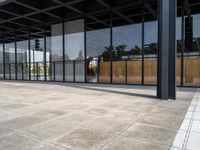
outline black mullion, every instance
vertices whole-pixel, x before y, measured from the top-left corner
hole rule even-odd
[[[29,80],[31,80],[31,52],[30,54],[31,50],[31,45],[30,41],[31,43],[30,39],[31,37],[30,30],[29,28],[29,33],[28,46],[28,51],[29,55],[28,53],[29,60],[28,64],[29,64],[28,70],[29,68],[28,72],[29,70]]]
[[[6,78],[5,73],[6,75],[6,71],[5,66],[6,68],[5,61],[5,41],[4,37],[5,39],[4,34],[3,32],[3,76],[5,81]]]
[[[84,16],[84,65],[85,69],[84,68],[85,74],[85,84],[87,81],[87,70],[86,69],[89,67],[85,65],[87,65],[86,60],[87,62],[87,56],[86,47],[87,49],[86,43],[87,45],[86,40],[86,24],[87,24],[86,20],[86,16]]]
[[[184,2],[182,2],[182,17],[181,30],[182,30],[181,33],[182,31],[181,36],[181,48],[182,46],[181,51],[181,87],[183,87],[184,83],[183,84],[184,80],[184,21],[185,23],[184,18]]]
[[[23,66],[21,66],[22,68],[22,80],[24,80],[24,64],[23,61],[21,65]]]
[[[141,67],[142,71],[142,76],[141,77],[142,81],[141,84],[144,85],[144,36],[145,28],[144,24],[145,20],[145,11],[144,4],[144,0],[143,1],[143,8],[142,12],[143,10],[142,15],[142,63]]]
[[[15,42],[14,40],[15,48],[15,79],[17,80],[18,77],[17,76],[18,69],[17,68],[17,47],[16,36],[16,32],[15,35]]]
[[[63,43],[63,82],[65,82],[65,24],[63,20],[62,25],[62,30],[63,28],[62,33],[63,33],[62,35],[63,39],[62,37]]]
[[[44,25],[44,63],[43,61],[44,65],[44,80],[47,81],[47,77],[45,76],[47,76],[47,72],[46,65],[47,64],[46,61],[46,50],[47,52],[46,47],[47,49],[46,44],[46,25]]]
[[[12,79],[11,72],[11,63],[9,63],[9,79],[11,80]]]
[[[76,82],[75,75],[75,60],[73,60],[73,82]]]
[[[110,45],[111,49],[110,54],[110,82],[112,85],[112,64],[113,58],[112,54],[113,44],[113,36],[112,23],[112,10],[110,13]]]
[[[125,61],[125,82],[127,85],[127,79],[128,69],[127,66],[128,68],[127,63],[127,58]]]

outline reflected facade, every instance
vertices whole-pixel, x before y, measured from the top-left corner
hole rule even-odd
[[[85,57],[85,53],[84,48],[85,50],[84,33],[84,20],[82,19],[73,21],[65,22],[64,25],[64,32],[65,34],[64,39],[65,50],[64,48],[65,56],[65,81],[69,81],[74,82],[72,81],[79,82],[84,82],[85,80],[85,60],[84,62]]]
[[[112,10],[97,11],[93,12],[89,15],[73,18],[64,19],[61,21],[56,21],[52,24],[48,24],[42,25],[38,31],[32,30],[27,33],[27,37],[20,37],[8,39],[5,43],[0,42],[0,79],[51,81],[62,82],[82,82],[95,83],[118,84],[153,85],[157,85],[157,65],[159,49],[158,48],[158,2],[154,0],[152,2],[148,1],[138,4],[138,9],[133,5],[116,8]],[[176,21],[176,29],[177,55],[176,64],[177,68],[176,73],[176,80],[177,86],[200,86],[200,21],[200,10],[191,8],[191,15],[188,15],[183,3],[178,0],[177,16]],[[189,4],[194,1],[189,0]],[[198,5],[194,7],[200,8]]]

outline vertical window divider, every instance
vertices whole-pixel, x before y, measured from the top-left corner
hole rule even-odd
[[[30,54],[31,50],[31,45],[30,41],[31,35],[30,30],[29,28],[29,32],[28,35],[29,33],[28,40],[28,51],[29,55],[28,53],[29,57],[29,63],[28,61],[29,64],[29,68],[28,66],[29,72],[29,80],[31,80],[31,52]]]
[[[182,17],[181,30],[182,30],[181,33],[181,87],[183,87],[184,83],[184,22],[185,24],[184,17],[184,2],[182,2]]]
[[[24,80],[24,63],[22,61],[22,80]]]
[[[75,60],[73,60],[73,82],[75,82]]]
[[[144,14],[145,10],[144,5],[144,0],[143,0],[143,4],[142,17],[142,53],[141,51],[142,55],[142,65],[141,63],[142,74],[141,79],[142,77],[142,83],[140,84],[144,85],[144,36],[145,28],[144,24],[145,20],[145,12]]]
[[[5,66],[6,68],[5,61],[5,36],[3,31],[3,76],[5,81],[6,77],[5,75],[6,73],[6,69]]]
[[[127,84],[127,77],[128,71],[127,73],[128,69],[127,66],[128,68],[127,63],[127,58],[125,61],[125,84]]]
[[[110,54],[110,82],[112,85],[112,64],[113,58],[112,54],[113,46],[113,36],[112,25],[113,27],[112,20],[112,10],[111,8],[110,17],[110,45],[111,49]]]
[[[87,69],[86,71],[87,67],[86,65],[88,64],[86,62],[87,58],[86,52],[87,54],[86,50],[87,46],[85,45],[87,44],[86,39],[86,24],[87,24],[86,20],[86,16],[84,16],[84,68],[85,74],[83,75],[85,75],[84,79],[86,84],[87,80]]]
[[[62,34],[63,39],[62,37],[63,42],[62,40],[63,46],[63,82],[65,82],[65,23],[63,19],[62,24],[62,30],[63,36]]]
[[[15,36],[14,38],[15,38],[14,42],[15,48],[15,79],[17,80],[18,79],[17,72],[18,74],[17,61],[17,46],[16,35],[16,31],[15,34],[14,32]]]
[[[47,65],[46,60],[46,54],[47,50],[46,41],[46,24],[44,24],[44,63],[43,61],[44,65],[44,80],[47,81],[47,71],[46,66],[47,68],[46,63]]]

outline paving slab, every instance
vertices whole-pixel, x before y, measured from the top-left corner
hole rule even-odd
[[[150,86],[116,85],[96,84],[62,83],[28,82],[22,81],[0,81],[0,87],[1,91],[0,96],[0,149],[4,150],[63,150],[61,149],[72,150],[74,149],[81,150],[165,150],[170,148],[175,137],[185,116],[186,115],[189,120],[194,113],[185,113],[189,110],[193,110],[196,104],[192,100],[192,105],[190,106],[193,95],[197,100],[198,96],[194,96],[197,89],[185,88],[178,88],[176,101],[173,100],[163,101],[156,99],[156,87]],[[191,131],[191,139],[198,137],[197,132],[200,128],[194,123],[194,130]],[[195,117],[198,124],[199,114],[195,114]],[[193,140],[189,140],[188,146],[193,145]],[[195,107],[197,113],[200,107]],[[174,149],[178,147],[173,146]]]

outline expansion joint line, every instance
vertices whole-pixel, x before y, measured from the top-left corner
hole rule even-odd
[[[194,107],[191,112],[192,112],[188,127],[186,133],[182,147],[182,150],[186,150],[187,148],[187,146],[190,135],[193,123],[195,114],[197,107],[199,97],[200,99],[199,95],[200,97],[199,92],[200,91],[198,88],[197,91],[193,98],[192,102],[190,103],[194,102]],[[190,106],[191,108],[191,105]]]

